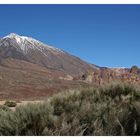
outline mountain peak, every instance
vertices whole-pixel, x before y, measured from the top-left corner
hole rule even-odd
[[[53,47],[43,43],[31,37],[23,36],[21,36],[15,33],[10,33],[10,34],[1,39],[0,40],[0,58],[4,59],[7,58],[13,58],[17,60],[22,60],[48,68],[54,71],[55,70],[66,72],[66,73],[75,75],[78,74],[82,74],[93,69],[93,67],[89,66],[91,65],[76,57],[58,48]]]
[[[5,38],[14,38],[19,37],[17,38],[21,37],[23,37],[15,33],[11,33],[4,37]]]
[[[4,37],[3,38],[3,39],[7,38],[14,39],[17,43],[21,45],[21,44],[24,45],[24,43],[29,42],[33,45],[36,45],[32,43],[36,43],[42,45],[47,45],[45,44],[44,44],[41,42],[31,37],[23,36],[19,35],[15,33],[10,33],[10,34]]]
[[[21,36],[15,33],[10,33],[10,34],[2,38],[3,39],[8,39],[12,40],[12,43],[15,43],[15,47],[19,48],[25,53],[27,53],[28,49],[34,49],[38,50],[45,55],[46,55],[46,52],[43,51],[48,50],[55,53],[64,53],[63,51],[57,48],[55,48],[46,44],[43,43],[31,37],[23,36]]]
[[[17,35],[19,34],[14,33],[10,33],[10,34],[2,38],[8,38],[15,39],[17,43],[21,43],[22,42],[26,39],[28,38],[28,37]]]
[[[11,33],[7,36],[12,37],[19,36],[19,35],[15,33]]]
[[[13,39],[20,45],[27,45],[27,42],[31,44],[30,45],[32,44],[34,46],[40,45],[45,46],[49,46],[31,37],[26,36],[22,36],[15,33],[10,33],[10,34],[2,38],[8,38]]]

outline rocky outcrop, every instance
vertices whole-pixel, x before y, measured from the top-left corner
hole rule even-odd
[[[136,66],[132,66],[130,70],[130,73],[135,74],[139,74],[140,73],[140,69]]]

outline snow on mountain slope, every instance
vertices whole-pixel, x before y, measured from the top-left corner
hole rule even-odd
[[[43,52],[45,49],[49,49],[51,51],[55,51],[60,53],[64,53],[63,51],[57,48],[55,48],[51,46],[45,44],[37,40],[30,37],[23,36],[19,36],[19,35],[14,33],[10,33],[10,34],[4,37],[3,39],[5,39],[9,38],[15,40],[17,44],[19,44],[20,49],[26,54],[28,51],[28,49],[36,49],[40,51],[45,55],[47,55]]]
[[[88,72],[93,71],[94,68],[89,64],[86,62],[85,62],[79,58],[72,55],[59,49],[45,44],[37,40],[30,37],[22,36],[18,35],[14,33],[11,33],[0,40],[0,58],[5,58],[10,57],[15,59],[19,59],[23,60],[49,68],[49,69],[62,71],[65,73],[72,75],[81,75]]]

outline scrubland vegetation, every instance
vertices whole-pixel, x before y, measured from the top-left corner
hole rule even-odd
[[[10,107],[16,107],[16,102],[14,101],[6,101],[4,105]]]
[[[126,84],[112,84],[112,85],[93,88],[82,89],[78,91],[79,90],[73,90],[58,94],[50,98],[42,103],[30,104],[23,106],[16,107],[16,111],[12,111],[5,106],[0,106],[0,135],[36,135],[49,136],[78,135],[91,135],[89,136],[95,135],[99,136],[106,135],[140,135],[140,90],[136,87],[131,86]]]

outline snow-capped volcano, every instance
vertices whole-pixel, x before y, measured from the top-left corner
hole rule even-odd
[[[15,33],[10,33],[10,34],[2,38],[4,39],[8,39],[8,38],[13,40],[18,44],[20,45],[18,47],[25,53],[29,52],[28,51],[28,49],[37,49],[43,53],[45,55],[47,55],[43,52],[45,49],[49,49],[50,51],[54,51],[64,53],[63,51],[57,48],[55,48],[51,46],[45,44],[37,40],[32,38],[33,37],[21,36]]]
[[[105,67],[101,67],[87,63],[82,60],[81,59],[61,50],[50,46],[30,37],[22,36],[18,35],[14,33],[12,33],[0,39],[0,99],[26,99],[30,99],[29,98],[33,99],[42,98],[55,93],[64,89],[75,88],[83,86],[88,86],[88,83],[92,84],[93,83],[98,85],[107,83],[118,80],[121,81],[126,81],[136,83],[140,85],[140,70],[135,66],[130,69],[113,69]]]
[[[31,63],[37,64],[54,70],[58,70],[63,71],[69,74],[73,74],[75,75],[85,73],[91,71],[89,70],[93,70],[93,67],[89,64],[74,56],[69,54],[70,53],[65,52],[60,49],[47,45],[31,37],[21,36],[17,34],[13,33],[10,34],[0,39],[0,58],[11,58],[18,59],[30,62]]]

